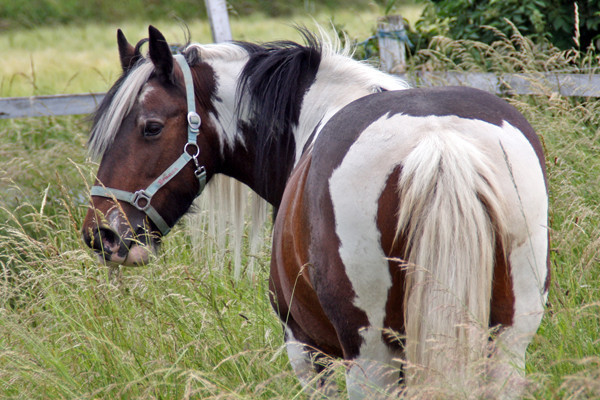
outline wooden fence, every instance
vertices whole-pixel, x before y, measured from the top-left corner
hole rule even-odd
[[[600,97],[600,74],[569,74],[547,73],[518,74],[462,73],[451,72],[441,73],[424,72],[412,74],[399,74],[415,87],[449,85],[457,85],[470,86],[500,95],[551,95],[555,93],[563,96]],[[97,105],[104,97],[103,93],[44,96],[10,98],[0,98],[0,119],[31,117],[88,114],[94,111]],[[403,19],[399,16],[388,16],[380,19],[378,26],[378,37],[383,69],[391,73],[396,73],[398,65],[403,68],[405,60],[405,49],[407,38],[403,37]],[[205,0],[214,41],[219,42],[232,39],[225,0]]]
[[[0,118],[15,118],[30,117],[53,116],[87,114],[91,113],[102,100],[105,94],[103,93],[60,95],[24,97],[0,98]]]
[[[414,86],[429,86],[452,85],[469,86],[500,95],[548,95],[557,94],[570,97],[600,97],[600,74],[570,74],[548,73],[507,73],[498,75],[493,73],[472,73],[450,72],[443,73],[426,72],[414,74],[400,74]]]
[[[600,97],[600,75],[589,74],[555,74],[551,73],[529,74],[504,74],[498,75],[490,73],[458,73],[454,72],[440,73],[429,73],[401,74],[403,78],[407,80],[414,86],[422,86],[459,85],[474,87],[500,95],[550,95],[554,93],[564,96],[592,97],[596,98]],[[13,118],[88,114],[94,111],[97,105],[104,97],[104,93],[81,94],[6,98],[0,98],[0,119]]]

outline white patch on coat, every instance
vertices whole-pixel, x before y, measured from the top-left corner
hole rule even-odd
[[[217,130],[221,147],[221,155],[227,146],[230,150],[238,143],[244,144],[243,137],[240,133],[239,128],[239,122],[237,119],[238,111],[238,97],[237,88],[239,76],[247,59],[247,52],[246,57],[235,61],[216,59],[208,61],[216,74],[216,94],[213,102],[218,118],[211,118]]]
[[[138,97],[138,103],[143,104],[146,100],[146,99],[150,94],[150,93],[154,91],[155,89],[152,85],[148,84],[146,84],[142,89]]]
[[[545,290],[545,283],[547,276],[548,228],[547,224],[548,200],[541,169],[533,151],[516,129],[507,123],[503,127],[508,134],[502,141],[509,162],[504,161],[510,175],[512,187],[507,189],[512,199],[509,229],[513,240],[509,257],[515,299],[513,324],[502,331],[496,343],[496,351],[492,354],[491,363],[493,369],[490,374],[495,381],[496,387],[502,388],[497,398],[508,399],[520,398],[525,387],[525,358],[526,350],[541,322],[548,294]]]
[[[297,341],[292,332],[287,326],[286,329],[286,337],[285,344],[289,361],[295,373],[302,385],[305,389],[309,388],[314,384],[315,372],[311,362],[310,357],[305,348],[305,345]]]
[[[399,362],[402,354],[393,352],[382,342],[371,340],[369,349],[365,349],[365,353],[368,353],[368,357],[360,357],[352,361],[349,368],[346,371],[346,379],[347,391],[349,399],[380,398],[389,398],[392,393],[397,390],[400,375],[401,365]]]
[[[339,254],[355,293],[354,305],[366,313],[370,326],[364,328],[360,333],[364,341],[354,365],[347,372],[348,395],[352,398],[361,398],[366,392],[371,383],[375,386],[381,386],[388,381],[380,375],[391,365],[392,353],[382,339],[382,335],[388,291],[392,284],[388,263],[380,242],[380,233],[377,226],[377,204],[389,175],[405,156],[414,140],[407,135],[408,130],[402,131],[395,127],[402,127],[401,116],[388,117],[384,116],[367,128],[351,147],[339,167],[333,172],[329,182],[336,224],[336,232],[340,240]]]

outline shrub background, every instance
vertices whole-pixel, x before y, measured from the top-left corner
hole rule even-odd
[[[585,50],[591,45],[600,50],[600,8],[597,0],[530,0],[526,1],[516,0],[493,1],[487,0],[429,0],[421,19],[415,28],[424,36],[426,42],[435,35],[443,35],[455,39],[477,40],[490,44],[497,39],[497,34],[492,30],[483,28],[483,26],[492,27],[509,36],[512,32],[512,27],[505,19],[510,20],[523,35],[538,41],[546,39],[561,50],[576,47]],[[579,46],[574,39],[576,35],[575,2],[578,6],[579,32]]]

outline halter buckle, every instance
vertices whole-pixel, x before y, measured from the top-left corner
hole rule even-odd
[[[201,179],[206,175],[206,171],[204,166],[198,166],[198,167],[194,172],[195,175],[197,179]]]
[[[139,210],[145,212],[150,206],[151,198],[152,196],[148,194],[145,190],[142,189],[135,192],[131,204]],[[140,201],[145,202],[145,204],[141,205],[140,206]]]
[[[190,111],[187,115],[187,119],[189,128],[194,132],[198,132],[201,125],[201,117],[194,111]]]

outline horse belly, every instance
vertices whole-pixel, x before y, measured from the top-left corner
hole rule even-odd
[[[272,295],[272,304],[282,321],[293,334],[294,338],[303,344],[312,347],[329,355],[341,357],[342,353],[336,331],[324,312],[311,280],[313,265],[309,258],[308,251],[310,236],[307,211],[304,199],[304,187],[308,170],[310,166],[310,155],[301,160],[293,172],[287,184],[274,226],[270,284]]]

